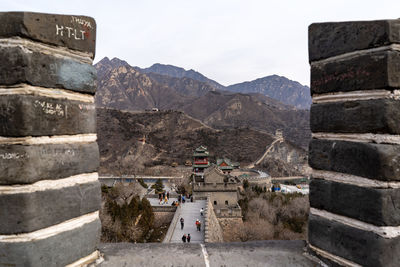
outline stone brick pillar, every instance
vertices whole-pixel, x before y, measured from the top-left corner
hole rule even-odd
[[[96,258],[101,225],[98,215],[101,199],[97,172],[99,161],[99,154],[96,139],[96,131],[94,97],[96,86],[96,71],[92,65],[95,49],[96,27],[95,21],[91,17],[58,15],[24,12],[0,13],[0,266],[59,266],[79,262],[87,262]]]
[[[311,91],[313,99],[310,122],[313,135],[309,152],[309,163],[313,170],[310,192],[309,248],[328,265],[400,266],[400,29],[400,20],[373,21],[311,24],[309,28],[309,58],[311,66]]]

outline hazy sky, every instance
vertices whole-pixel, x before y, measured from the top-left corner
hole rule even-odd
[[[307,39],[308,25],[314,22],[356,20],[391,19],[400,18],[400,0],[303,0],[299,1],[289,0],[272,1],[264,0],[135,0],[128,1],[110,0],[67,0],[35,0],[31,1],[13,0],[0,0],[0,11],[29,11],[93,16],[97,22],[97,51],[95,63],[107,55],[110,59],[116,56],[134,66],[147,67],[155,63],[171,64],[188,69],[193,69],[225,85],[251,80],[273,74],[281,75],[309,86],[309,73]]]

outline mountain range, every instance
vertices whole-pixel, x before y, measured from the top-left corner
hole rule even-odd
[[[138,67],[134,68],[143,73],[154,74],[152,73],[178,78],[188,78],[208,84],[216,90],[223,90],[242,93],[259,93],[279,101],[285,104],[294,106],[300,109],[309,109],[311,104],[310,87],[302,85],[296,81],[292,81],[283,76],[273,75],[257,79],[253,81],[248,81],[228,86],[224,86],[215,81],[208,78],[203,75],[202,74],[191,69],[187,71],[185,69],[175,66],[156,63],[150,67],[142,69]]]
[[[96,94],[96,106],[102,108],[110,108],[119,110],[140,111],[156,108],[163,110],[179,110],[215,129],[234,128],[250,128],[273,134],[279,129],[283,130],[284,136],[295,144],[306,149],[310,138],[308,101],[305,92],[307,88],[298,83],[276,75],[266,77],[250,82],[243,83],[243,88],[238,84],[225,87],[216,82],[193,70],[186,71],[182,68],[169,65],[155,64],[149,68],[145,69],[131,66],[126,62],[117,58],[111,60],[104,58],[95,65],[98,73],[98,90]],[[275,98],[271,98],[267,93],[272,91]],[[282,97],[286,101],[291,103],[283,103]]]

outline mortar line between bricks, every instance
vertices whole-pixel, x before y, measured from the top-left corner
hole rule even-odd
[[[312,169],[312,179],[322,179],[335,182],[348,184],[353,185],[360,187],[372,188],[393,189],[400,188],[400,182],[388,182],[375,180],[353,175],[336,172],[331,171],[327,171]]]
[[[71,187],[84,184],[91,183],[98,181],[98,172],[92,173],[85,173],[72,176],[65,178],[53,180],[43,180],[36,182],[32,184],[22,185],[0,185],[0,195],[4,195],[23,194],[49,190],[56,190],[68,187]]]
[[[390,239],[395,238],[400,236],[400,226],[378,226],[374,225],[361,221],[351,218],[340,215],[335,214],[327,211],[314,208],[310,207],[310,214],[324,218],[329,220],[333,220],[351,227],[359,229],[366,231],[370,231],[384,238]]]
[[[400,51],[400,44],[391,44],[391,45],[374,48],[367,49],[354,51],[345,53],[340,55],[334,56],[327,58],[315,61],[313,61],[309,64],[312,66],[321,65],[328,63],[337,61],[350,59],[352,58],[370,54],[373,53],[387,51]]]
[[[312,138],[318,139],[333,140],[342,141],[357,142],[365,143],[388,144],[400,144],[400,135],[383,134],[363,133],[329,133],[317,132],[312,134]]]
[[[26,84],[19,84],[15,85],[9,86],[0,85],[0,95],[29,95],[42,96],[57,99],[65,99],[75,101],[79,101],[89,103],[94,103],[94,96],[87,94],[75,92],[69,90],[54,88],[48,88],[33,86]]]
[[[321,256],[330,260],[337,263],[338,264],[343,266],[356,267],[360,267],[362,266],[358,264],[343,258],[332,254],[326,251],[314,246],[310,244],[309,245],[309,246],[313,251]]]
[[[330,103],[350,101],[370,100],[385,99],[389,99],[400,100],[400,90],[394,90],[376,89],[374,90],[362,90],[347,92],[337,92],[321,94],[314,94],[312,100],[313,104],[326,103]]]
[[[90,53],[86,53],[72,50],[65,47],[59,46],[53,46],[23,38],[19,37],[13,37],[9,38],[0,38],[0,47],[20,47],[24,49],[29,51],[25,51],[29,53],[32,51],[37,52],[43,54],[48,54],[60,57],[65,57],[79,61],[83,63],[92,64],[93,62],[92,58],[94,54]]]
[[[33,232],[20,234],[4,235],[0,235],[0,243],[12,243],[31,242],[35,240],[39,240],[44,239],[60,234],[60,233],[68,231],[79,228],[86,224],[93,222],[99,219],[99,211],[95,211],[63,222],[59,224],[55,225],[42,229]]]
[[[13,145],[17,144],[22,145],[32,145],[55,144],[68,144],[73,143],[71,144],[82,143],[89,143],[96,142],[97,138],[97,134],[93,133],[88,134],[64,135],[47,136],[31,137],[33,136],[19,137],[0,137],[0,145]]]
[[[92,263],[96,262],[98,259],[102,260],[101,257],[100,251],[97,250],[87,256],[80,259],[72,263],[65,266],[66,267],[80,267],[87,266]]]

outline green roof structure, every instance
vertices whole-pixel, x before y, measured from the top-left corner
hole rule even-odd
[[[201,146],[197,148],[196,148],[194,153],[193,154],[194,157],[201,157],[208,156],[209,154],[209,152],[208,152],[206,147],[202,146]]]
[[[234,167],[230,159],[226,158],[222,158],[224,159],[217,159],[217,165],[219,169],[224,170],[233,170]]]

